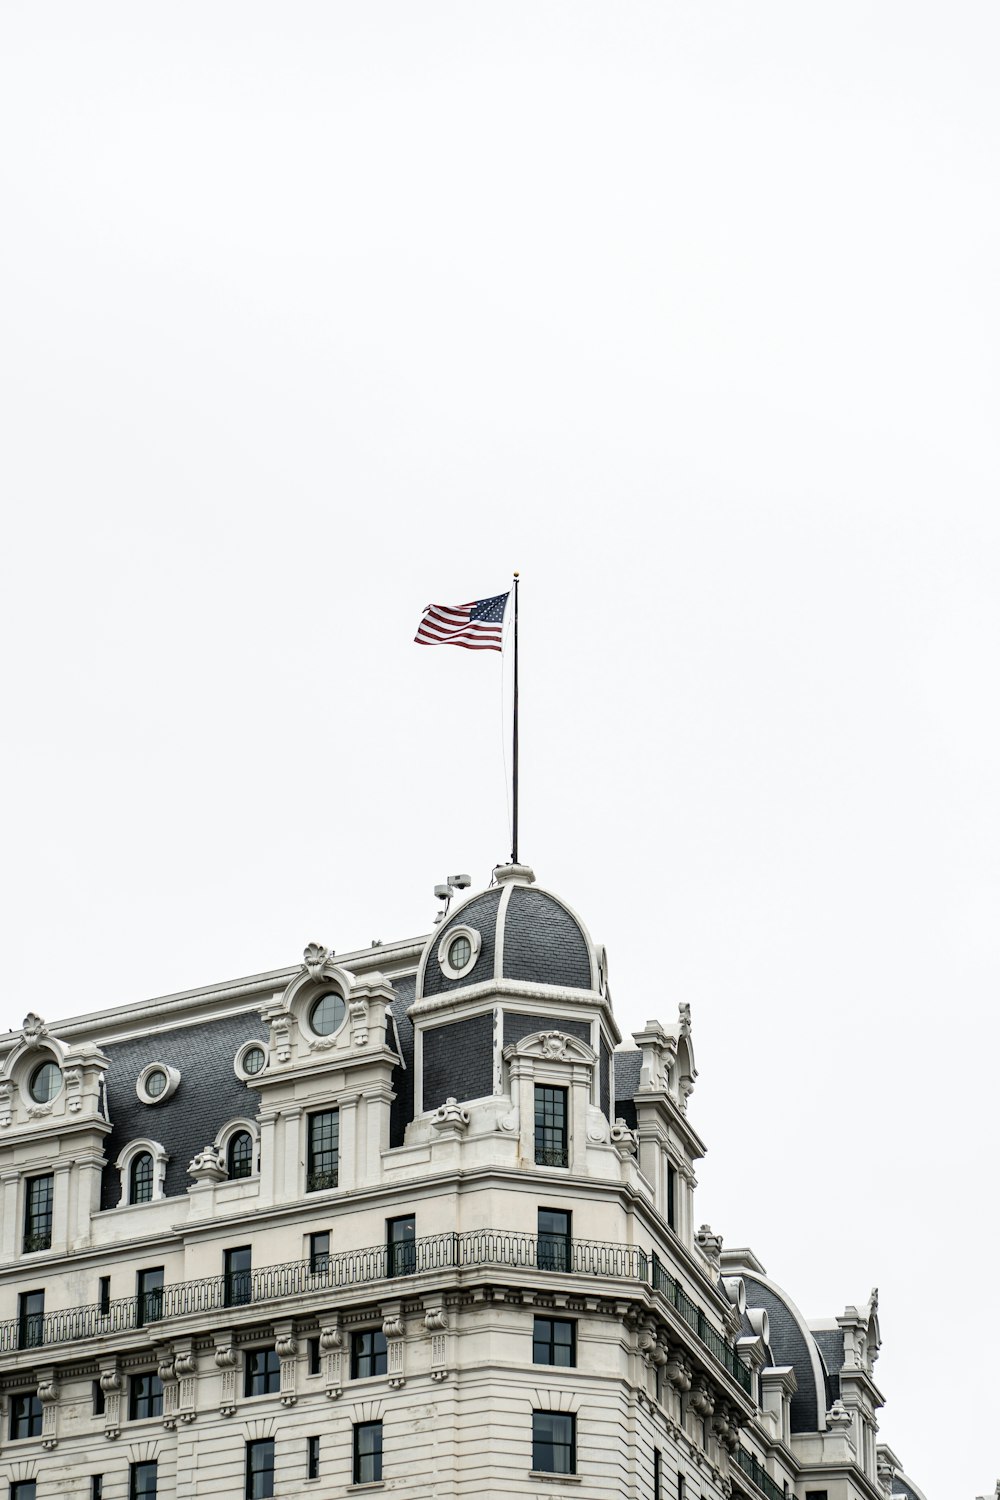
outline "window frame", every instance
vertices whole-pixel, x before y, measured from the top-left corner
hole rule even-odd
[[[154,1201],[155,1183],[155,1161],[152,1151],[145,1149],[135,1152],[128,1164],[128,1206],[139,1206]],[[148,1183],[146,1179],[147,1173],[143,1169],[143,1179],[140,1193],[139,1170],[148,1162]]]
[[[310,1112],[307,1117],[306,1192],[316,1192],[335,1189],[339,1186],[339,1148],[340,1144],[339,1127],[339,1106],[331,1109]],[[330,1121],[329,1128],[330,1145],[321,1145],[316,1140],[321,1122]],[[325,1163],[321,1166],[316,1164],[321,1161]]]
[[[151,1323],[160,1321],[163,1316],[164,1288],[164,1266],[137,1269],[136,1275],[136,1327],[144,1327]],[[148,1279],[159,1277],[158,1281]]]
[[[331,1254],[331,1233],[328,1229],[309,1233],[309,1265],[310,1275],[322,1274],[329,1269]],[[325,1248],[319,1243],[325,1240]]]
[[[18,1293],[17,1328],[19,1350],[39,1348],[44,1347],[45,1289],[41,1288]],[[32,1306],[35,1301],[38,1305]]]
[[[10,1413],[8,1427],[9,1441],[24,1441],[42,1436],[43,1408],[36,1389],[11,1392],[9,1398]],[[22,1432],[17,1430],[24,1424],[29,1430]],[[18,1407],[20,1403],[25,1403],[25,1409],[19,1412]]]
[[[388,1278],[415,1275],[417,1270],[416,1235],[416,1214],[396,1215],[386,1220],[386,1274]],[[399,1238],[399,1229],[412,1226],[412,1233]]]
[[[318,1480],[320,1476],[320,1435],[312,1435],[307,1437],[307,1480]]]
[[[532,1346],[533,1364],[553,1368],[577,1368],[577,1320],[550,1316],[536,1313],[534,1317]],[[568,1341],[556,1340],[555,1331],[557,1326],[570,1329],[570,1337]],[[562,1348],[569,1348],[570,1357],[567,1363],[554,1358],[556,1350]],[[547,1324],[549,1329],[548,1337],[540,1337],[539,1324]],[[539,1359],[538,1352],[540,1347],[547,1350],[552,1357]]]
[[[10,1500],[36,1500],[37,1494],[37,1481],[33,1479],[12,1480],[10,1482],[9,1494]]]
[[[129,1500],[156,1500],[158,1493],[158,1467],[156,1459],[131,1462],[129,1466]],[[139,1481],[142,1476],[141,1471],[152,1470],[153,1490],[147,1488],[139,1489]]]
[[[270,1500],[274,1495],[275,1467],[275,1440],[271,1438],[247,1440],[245,1446],[245,1470],[244,1493],[245,1500]],[[258,1468],[253,1463],[256,1454],[269,1450],[269,1462]],[[262,1478],[270,1483],[261,1488],[255,1487],[254,1480]]]
[[[577,1475],[577,1442],[576,1413],[556,1411],[549,1409],[535,1409],[532,1413],[532,1473],[564,1475]],[[565,1469],[540,1463],[539,1458],[545,1456],[543,1451],[546,1447],[551,1450],[553,1458],[557,1450],[569,1450],[569,1467]],[[568,1424],[569,1440],[557,1441],[552,1434],[557,1424]],[[538,1431],[542,1421],[551,1422],[549,1435],[545,1436]]]
[[[51,1249],[52,1243],[54,1197],[54,1174],[50,1172],[30,1176],[25,1179],[24,1214],[22,1245],[22,1254],[33,1254]],[[47,1184],[47,1201],[40,1215],[32,1203],[33,1191],[42,1184]]]
[[[569,1090],[564,1086],[536,1083],[534,1087],[534,1137],[535,1141],[534,1158],[536,1165],[554,1168],[569,1168]],[[554,1110],[550,1109],[557,1101],[561,1106],[561,1126],[556,1124]],[[547,1124],[546,1120],[550,1115],[553,1123]]]
[[[225,1156],[227,1175],[229,1181],[240,1181],[249,1179],[255,1176],[256,1158],[256,1144],[252,1130],[241,1127],[230,1134],[226,1143]],[[240,1155],[237,1159],[237,1147],[240,1147]]]
[[[573,1211],[540,1205],[537,1210],[536,1264],[538,1269],[565,1272],[571,1271],[573,1267]],[[543,1228],[542,1221],[543,1214],[566,1221],[564,1229]]]
[[[161,1418],[163,1414],[163,1382],[156,1369],[136,1372],[129,1376],[128,1389],[128,1418],[129,1422],[151,1420]],[[141,1389],[142,1382],[148,1382],[148,1390]],[[140,1403],[148,1409],[140,1411]]]
[[[351,1334],[350,1357],[350,1376],[352,1380],[374,1378],[388,1373],[388,1343],[382,1328],[374,1327],[366,1329],[353,1330]],[[365,1341],[370,1341],[369,1347],[365,1347]],[[368,1366],[363,1371],[362,1364]]]
[[[354,1485],[380,1483],[383,1478],[384,1445],[383,1440],[383,1421],[379,1420],[353,1423],[352,1440],[352,1472]],[[377,1433],[377,1443],[373,1443],[371,1448],[362,1452],[362,1435],[370,1432],[374,1439]],[[372,1471],[369,1475],[364,1472],[366,1461],[370,1462]]]
[[[253,1300],[253,1285],[252,1244],[223,1248],[223,1305],[227,1308],[250,1305]],[[246,1265],[236,1264],[236,1257],[246,1257]]]
[[[244,1351],[244,1399],[250,1399],[279,1394],[280,1390],[280,1358],[275,1347],[271,1345],[263,1345]],[[253,1367],[258,1359],[263,1359],[263,1368],[258,1370]],[[254,1383],[260,1381],[264,1389],[253,1390]]]

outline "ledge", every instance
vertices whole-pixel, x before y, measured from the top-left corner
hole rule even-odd
[[[582,1483],[582,1477],[578,1474],[558,1474],[545,1471],[529,1471],[528,1478],[534,1480],[551,1483],[565,1483],[578,1484]]]

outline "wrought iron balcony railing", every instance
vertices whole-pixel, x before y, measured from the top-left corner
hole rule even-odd
[[[740,1469],[769,1500],[786,1500],[786,1491],[775,1482],[755,1456],[742,1447],[738,1447],[732,1457]]]
[[[424,1237],[402,1245],[380,1245],[331,1253],[321,1264],[303,1260],[239,1272],[239,1298],[234,1296],[235,1277],[224,1273],[194,1281],[169,1284],[150,1292],[105,1303],[48,1312],[32,1320],[40,1332],[39,1344],[58,1345],[125,1332],[170,1320],[344,1289],[351,1289],[408,1276],[454,1269],[521,1268],[555,1274],[568,1274],[649,1285],[677,1310],[698,1338],[748,1395],[752,1389],[750,1371],[658,1260],[641,1249],[614,1243],[560,1238],[556,1254],[551,1237],[488,1229]],[[21,1320],[0,1321],[0,1354],[18,1349]]]

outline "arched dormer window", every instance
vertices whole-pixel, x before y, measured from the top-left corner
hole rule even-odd
[[[152,1201],[154,1184],[154,1171],[152,1153],[142,1150],[133,1157],[129,1169],[129,1187],[128,1202],[133,1205]]]
[[[254,1161],[254,1143],[252,1135],[246,1130],[237,1130],[229,1139],[226,1155],[227,1172],[230,1179],[248,1178],[253,1175]]]
[[[165,1178],[168,1154],[159,1143],[150,1139],[141,1139],[132,1142],[121,1152],[115,1164],[121,1178],[121,1191],[119,1207],[132,1206],[158,1201],[164,1197]]]

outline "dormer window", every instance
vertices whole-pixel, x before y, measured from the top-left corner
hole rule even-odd
[[[247,1130],[239,1130],[231,1136],[227,1149],[227,1170],[230,1179],[250,1178],[253,1174],[254,1156],[254,1143],[252,1135]]]
[[[153,1159],[151,1153],[143,1151],[134,1156],[129,1169],[129,1204],[140,1204],[152,1201],[154,1180]]]
[[[469,938],[462,933],[454,939],[448,948],[448,962],[455,971],[460,972],[468,966],[472,955],[472,947]]]
[[[62,1074],[55,1062],[47,1061],[38,1066],[31,1076],[29,1087],[30,1095],[35,1102],[42,1104],[50,1103],[59,1092],[62,1084]]]
[[[339,1029],[346,1017],[346,1004],[341,995],[333,990],[322,995],[313,1003],[309,1015],[309,1023],[312,1030],[318,1036],[330,1036]]]

